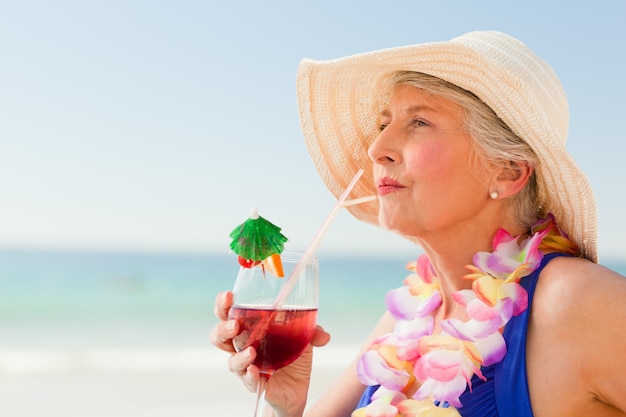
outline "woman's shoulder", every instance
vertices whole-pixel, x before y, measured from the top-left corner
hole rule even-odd
[[[611,269],[583,258],[562,256],[552,259],[542,270],[538,283],[538,287],[544,298],[551,298],[555,301],[559,300],[561,304],[573,303],[578,305],[589,297],[600,294],[608,295],[613,290],[626,291],[626,278]]]
[[[571,324],[576,324],[577,318],[592,318],[595,314],[606,315],[605,308],[613,304],[626,305],[626,278],[612,270],[583,258],[571,257],[556,257],[549,262],[541,272],[533,302],[533,310],[541,315],[544,320],[550,318],[561,326],[566,324],[562,321],[566,319]],[[585,314],[581,315],[582,310]],[[622,310],[626,313],[626,309]]]

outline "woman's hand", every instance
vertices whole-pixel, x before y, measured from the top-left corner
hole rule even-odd
[[[310,379],[312,363],[312,348],[326,345],[330,339],[330,335],[317,325],[309,347],[298,359],[289,365],[276,371],[272,376],[269,383],[265,399],[274,409],[277,416],[301,416],[305,407]],[[228,312],[233,302],[233,294],[229,291],[217,294],[214,311],[220,321],[212,330],[210,334],[210,342],[222,350],[231,353],[228,363],[229,370],[239,376],[249,391],[256,392],[259,376],[259,370],[253,363],[256,356],[255,348],[249,347],[238,353],[234,349],[232,340],[239,332],[239,323],[235,320],[228,320]]]

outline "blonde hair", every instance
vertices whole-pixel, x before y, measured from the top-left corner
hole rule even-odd
[[[387,101],[396,86],[401,85],[409,85],[439,97],[452,101],[462,108],[462,122],[472,142],[473,153],[472,158],[473,162],[478,164],[491,165],[527,164],[535,169],[525,187],[511,198],[511,208],[515,219],[519,222],[521,226],[528,227],[536,222],[542,215],[536,177],[539,171],[538,159],[535,153],[525,141],[514,133],[496,114],[493,110],[472,93],[439,78],[418,72],[400,71],[392,74],[388,77],[385,91],[388,95],[383,100]]]

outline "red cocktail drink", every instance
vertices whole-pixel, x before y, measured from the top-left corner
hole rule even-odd
[[[290,309],[274,310],[232,306],[229,317],[236,320],[240,323],[240,334],[234,338],[233,344],[236,350],[240,351],[250,346],[254,347],[257,354],[254,364],[263,372],[271,373],[276,370],[289,364],[299,357],[307,348],[312,338],[316,322],[317,309]]]

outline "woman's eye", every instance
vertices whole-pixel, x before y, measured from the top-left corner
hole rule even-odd
[[[420,119],[416,119],[411,123],[415,126],[428,126],[428,123]]]
[[[387,124],[383,124],[379,125],[379,132],[381,132],[389,125]]]

